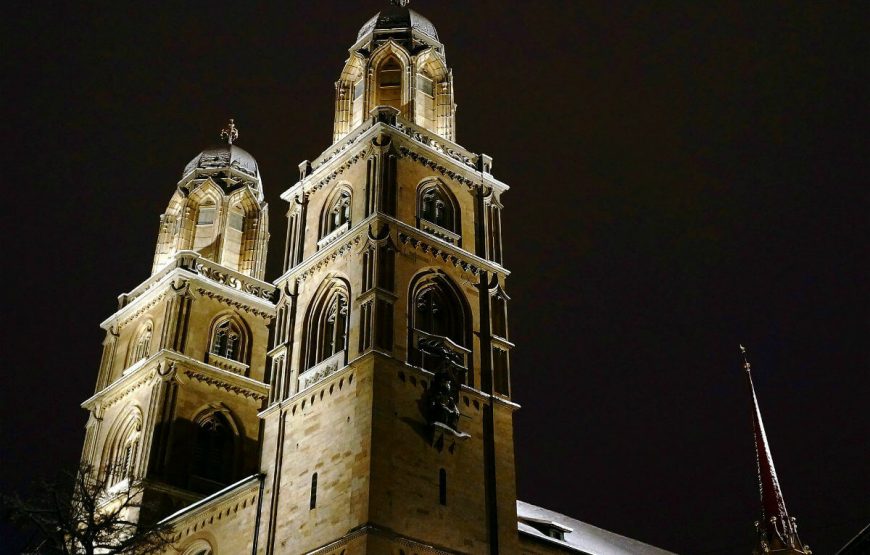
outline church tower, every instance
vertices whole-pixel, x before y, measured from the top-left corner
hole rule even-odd
[[[753,427],[755,440],[758,470],[759,487],[762,507],[761,520],[754,522],[758,536],[758,543],[753,551],[753,555],[781,554],[786,555],[811,555],[812,553],[808,546],[802,544],[797,531],[796,518],[788,515],[763,423],[759,405],[751,375],[751,368],[745,349],[741,344],[740,350],[743,357],[744,367],[753,404]]]
[[[518,552],[512,417],[518,406],[511,401],[505,281],[500,229],[501,197],[509,188],[492,175],[492,158],[456,144],[453,77],[434,25],[403,2],[396,1],[361,27],[336,85],[334,143],[314,161],[301,163],[299,181],[281,195],[289,204],[284,274],[275,282],[280,291],[270,360],[271,390],[264,418],[263,479],[257,553],[392,554]]]
[[[264,201],[261,176],[255,158],[234,144],[239,132],[231,121],[223,132],[224,144],[204,150],[186,166],[161,221],[151,276],[135,289],[119,297],[118,310],[102,324],[106,334],[95,394],[82,405],[90,412],[82,460],[97,472],[108,472],[111,487],[121,489],[133,480],[143,483],[143,504],[154,508],[155,514],[141,516],[146,519],[163,516],[258,470],[260,422],[257,413],[264,407],[268,392],[264,372],[270,325],[274,317],[276,287],[262,281],[266,261],[268,232],[268,206]]]

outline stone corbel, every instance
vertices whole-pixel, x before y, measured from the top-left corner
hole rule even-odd
[[[177,381],[178,375],[177,366],[175,361],[170,361],[167,363],[162,362],[157,365],[156,372],[159,381],[168,382],[173,382]]]

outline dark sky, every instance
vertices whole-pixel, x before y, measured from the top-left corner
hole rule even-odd
[[[456,78],[459,143],[495,157],[494,173],[513,188],[502,198],[511,309],[513,391],[523,407],[515,417],[520,498],[683,554],[748,554],[759,509],[748,395],[736,350],[741,341],[750,348],[756,384],[788,508],[816,553],[831,554],[870,520],[868,468],[868,310],[865,266],[868,204],[866,184],[867,76],[866,3],[415,0],[411,5],[436,23]],[[116,297],[148,277],[159,221],[185,163],[211,142],[231,115],[241,128],[240,145],[258,157],[272,211],[270,280],[279,274],[286,218],[279,194],[294,182],[300,160],[315,158],[331,142],[334,84],[359,27],[387,0],[254,3],[217,0],[169,4],[13,2],[7,9],[3,40],[4,232],[4,373],[0,484],[5,491],[77,461],[86,413],[77,405],[92,393],[103,336],[97,324],[116,309]]]

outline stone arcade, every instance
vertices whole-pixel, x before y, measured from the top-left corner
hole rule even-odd
[[[283,275],[273,283],[263,282],[269,234],[260,170],[254,157],[235,144],[239,134],[232,122],[224,132],[225,144],[202,151],[185,168],[161,221],[151,277],[119,299],[119,309],[102,324],[107,334],[95,393],[83,406],[90,412],[82,460],[100,468],[112,467],[115,488],[130,480],[143,481],[145,497],[158,511],[133,518],[168,520],[176,531],[175,553],[187,555],[287,554],[376,555],[520,553],[662,554],[667,552],[516,500],[511,387],[506,282],[509,273],[502,260],[501,209],[508,186],[494,177],[492,158],[455,144],[454,81],[434,25],[401,2],[396,2],[362,26],[336,85],[334,143],[314,161],[300,164],[299,181],[280,196],[289,205]]]

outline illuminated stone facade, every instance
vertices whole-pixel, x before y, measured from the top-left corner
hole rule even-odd
[[[120,300],[119,310],[102,324],[107,333],[96,394],[83,405],[91,412],[83,458],[100,469],[110,464],[118,482],[141,479],[158,512],[141,518],[166,518],[177,531],[175,554],[299,553],[405,555],[431,553],[665,553],[660,550],[594,528],[527,504],[516,501],[510,368],[505,265],[502,258],[501,200],[508,187],[492,175],[492,158],[456,145],[453,77],[434,25],[399,1],[364,24],[336,85],[334,143],[314,161],[300,164],[299,181],[280,196],[289,205],[283,275],[272,284],[262,282],[267,252],[268,218],[257,161],[233,142],[239,136],[232,125],[225,132],[227,144],[205,150],[189,163],[161,221],[152,277]]]

